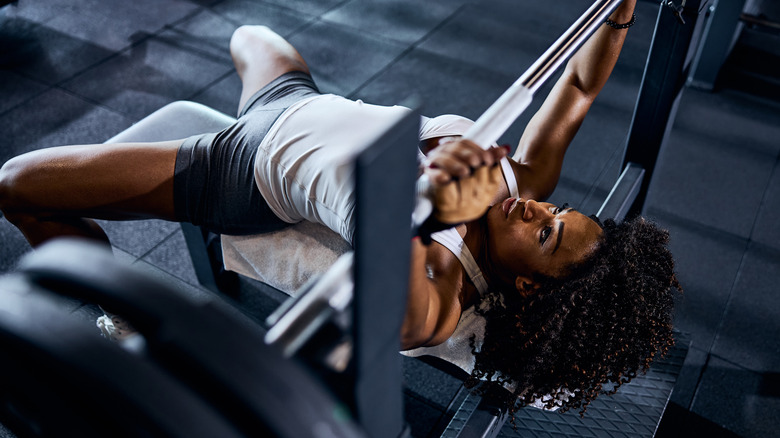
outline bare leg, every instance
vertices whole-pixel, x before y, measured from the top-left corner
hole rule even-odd
[[[59,236],[81,236],[107,241],[106,235],[95,222],[87,218],[117,220],[142,219],[153,218],[175,220],[173,197],[173,180],[176,156],[181,140],[154,143],[137,143],[66,146],[37,150],[9,160],[0,170],[0,208],[8,220],[20,229],[33,247],[51,238]]]
[[[87,237],[107,241],[105,233],[92,219],[124,220],[157,218],[175,221],[173,198],[173,180],[176,156],[181,140],[158,143],[66,146],[33,151],[8,161],[0,170],[0,208],[8,220],[19,228],[31,244],[35,246],[53,237],[66,235]],[[242,26],[235,31],[230,43],[231,54],[243,84],[239,107],[243,107],[249,98],[264,86],[280,75],[291,71],[310,71],[296,49],[280,36],[264,26]]]
[[[283,38],[265,26],[241,26],[234,33],[230,42],[231,55],[243,85],[239,106],[239,112],[248,100],[252,96],[263,87],[282,74],[293,71],[309,72],[308,66],[294,47]]]

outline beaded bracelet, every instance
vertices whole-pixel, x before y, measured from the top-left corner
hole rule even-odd
[[[629,22],[623,24],[617,23],[609,19],[608,18],[604,23],[611,27],[615,29],[626,29],[634,25],[636,21],[636,17],[635,13],[632,13],[632,16]]]

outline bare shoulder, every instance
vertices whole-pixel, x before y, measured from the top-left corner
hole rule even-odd
[[[557,184],[558,177],[558,173],[551,171],[547,171],[546,174],[540,176],[538,171],[535,172],[533,166],[523,163],[519,163],[513,159],[508,159],[514,174],[518,190],[519,196],[524,199],[532,199],[538,201],[543,201],[547,199]]]

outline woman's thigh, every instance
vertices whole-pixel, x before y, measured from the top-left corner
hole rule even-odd
[[[238,73],[242,81],[242,90],[238,109],[241,110],[249,99],[258,91],[275,79],[285,73],[293,71],[301,71],[309,73],[308,66],[295,48],[283,38],[265,26],[242,26],[235,31],[230,43],[231,54]]]
[[[116,220],[156,218],[170,220],[175,220],[173,197],[173,181],[177,152],[182,140],[153,143],[127,143],[65,146],[37,150],[12,159],[3,166],[3,210],[8,214],[30,214],[40,217],[72,216]]]

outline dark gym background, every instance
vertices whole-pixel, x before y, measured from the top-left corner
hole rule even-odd
[[[475,118],[592,3],[588,0],[533,1],[529,0],[272,0],[260,1],[238,0],[21,0],[0,10],[0,163],[25,151],[64,144],[100,143],[168,102],[188,98],[234,115],[240,87],[227,50],[231,32],[240,24],[266,24],[290,40],[306,58],[321,89],[378,104],[394,104],[412,93],[422,97],[424,114],[458,113]],[[677,315],[677,328],[691,334],[692,345],[658,436],[777,436],[780,419],[780,296],[780,234],[777,224],[780,207],[780,74],[777,70],[780,42],[778,6],[767,1],[720,0],[719,11],[732,10],[716,29],[691,86],[684,91],[674,127],[659,160],[644,213],[670,230],[680,278],[685,290]],[[660,2],[639,1],[637,17],[612,78],[602,92],[569,152],[554,202],[566,202],[593,213],[618,175],[623,146]],[[149,222],[104,223],[118,256],[195,293],[206,293],[199,288],[177,223]],[[459,383],[422,363],[405,361],[407,414],[415,436],[424,436],[437,424]],[[0,272],[11,271],[20,257],[31,250],[18,231],[0,218]],[[545,87],[527,114],[504,136],[512,144],[550,86]]]

